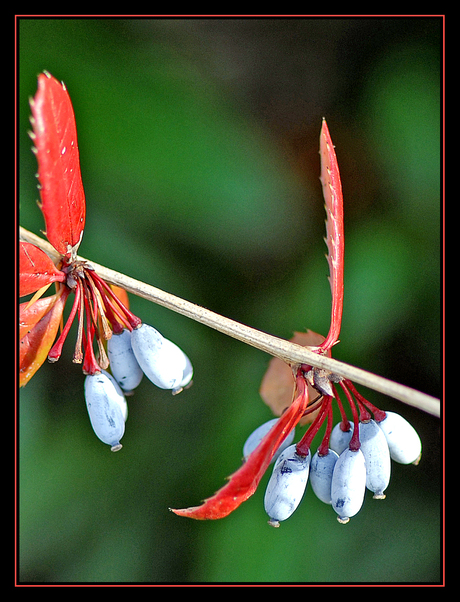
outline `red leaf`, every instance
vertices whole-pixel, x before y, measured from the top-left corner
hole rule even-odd
[[[328,260],[330,271],[330,281],[332,296],[331,324],[328,335],[320,347],[323,352],[329,349],[338,341],[341,325],[343,305],[344,240],[343,195],[338,164],[335,151],[326,122],[324,118],[320,136],[321,179],[325,201],[325,207],[327,215],[326,226],[326,241],[328,249]]]
[[[201,505],[184,509],[171,509],[176,515],[202,520],[211,520],[223,518],[229,514],[254,493],[276,450],[288,434],[297,423],[305,410],[308,403],[308,394],[303,377],[297,379],[297,383],[299,394],[289,407],[263,439],[258,446],[251,454],[241,468],[231,475],[229,482]]]
[[[19,258],[20,268],[19,273],[20,297],[35,292],[39,289],[53,282],[64,282],[66,279],[66,275],[55,267],[51,259],[40,249],[32,244],[24,242],[20,242],[20,254]]]
[[[19,309],[19,337],[21,341],[36,325],[52,308],[58,298],[58,294],[56,294],[51,296],[39,299],[32,304],[30,306],[28,302],[20,304]]]
[[[70,289],[64,287],[62,291],[52,296],[40,299],[28,307],[28,303],[21,304],[19,317],[20,327],[20,386],[24,386],[32,377],[46,359],[49,351],[56,337],[64,308]]]
[[[33,139],[38,162],[38,176],[40,184],[41,206],[45,221],[47,238],[56,250],[68,260],[75,256],[82,236],[85,222],[85,199],[81,177],[75,118],[70,98],[65,86],[46,72],[38,76],[38,90],[31,104],[32,113]]]

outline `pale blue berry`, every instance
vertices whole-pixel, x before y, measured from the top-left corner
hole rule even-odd
[[[338,521],[344,524],[348,522],[350,518],[358,513],[363,503],[366,486],[366,471],[364,455],[360,450],[354,451],[347,449],[340,454],[336,462],[333,472],[331,487],[331,493],[332,507],[337,514]]]
[[[349,423],[349,427],[350,427],[348,431],[343,431],[341,427],[342,426],[342,422],[335,425],[331,433],[329,443],[329,447],[339,455],[348,447],[353,433],[354,427],[353,423]]]
[[[120,441],[124,434],[125,428],[125,421],[127,414],[127,408],[124,396],[120,388],[114,379],[104,371],[91,375],[87,375],[85,379],[85,396],[87,408],[93,430],[99,439],[103,442],[111,446],[111,451],[118,451],[122,447]]]
[[[279,526],[279,522],[285,520],[291,516],[298,506],[304,494],[306,487],[308,478],[310,461],[310,453],[306,457],[300,456],[296,453],[296,445],[291,445],[282,452],[276,461],[265,493],[264,502],[265,510],[270,518],[269,524],[276,527]]]
[[[386,418],[377,424],[383,432],[387,441],[391,458],[398,463],[407,464],[417,464],[421,457],[422,447],[420,438],[415,430],[407,420],[398,414],[393,412],[386,412]]]
[[[366,487],[370,490],[374,492],[374,499],[385,499],[384,492],[388,486],[390,480],[391,468],[391,462],[389,448],[385,436],[375,421],[371,419],[367,422],[361,422],[359,425],[359,438],[361,445],[361,450],[365,458],[366,472]]]
[[[339,457],[337,453],[331,449],[329,449],[327,455],[320,455],[317,451],[312,458],[310,468],[310,482],[315,495],[322,501],[327,504],[332,504],[331,492],[332,478],[335,465]]]
[[[182,350],[176,345],[164,337],[154,328],[146,324],[143,324],[133,330],[131,337],[131,344],[136,358],[145,375],[157,386],[163,389],[171,389],[175,394],[190,382],[193,372],[191,362]]]
[[[132,348],[131,341],[131,332],[125,328],[121,333],[115,334],[107,341],[107,352],[110,364],[110,368],[113,376],[123,390],[129,392],[136,388],[140,383],[143,376],[143,372],[137,361]]]

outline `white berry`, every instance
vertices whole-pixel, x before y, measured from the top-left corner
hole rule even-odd
[[[332,506],[338,516],[338,521],[342,523],[347,523],[350,518],[358,513],[363,503],[366,485],[366,472],[364,456],[361,450],[355,451],[346,448],[340,455],[335,465],[332,478],[331,491]]]
[[[157,386],[163,389],[171,389],[176,393],[190,382],[193,373],[190,361],[179,347],[164,337],[154,328],[143,323],[140,327],[134,329],[131,336],[131,344],[136,358],[145,375]]]
[[[279,526],[279,522],[285,520],[291,516],[298,506],[304,494],[308,478],[311,454],[305,457],[299,456],[296,452],[296,445],[291,445],[282,452],[275,463],[272,474],[267,486],[264,499],[264,504],[265,510],[270,518],[269,524],[273,526]]]
[[[127,408],[125,399],[121,390],[117,383],[107,372],[102,372],[86,376],[85,381],[85,396],[87,408],[93,430],[99,439],[103,442],[111,446],[112,451],[118,451],[122,447],[120,441],[124,434],[125,428],[125,418],[127,415]]]
[[[374,499],[385,499],[384,492],[388,486],[390,480],[391,468],[391,462],[389,448],[385,436],[375,421],[371,419],[369,422],[361,422],[359,425],[359,438],[361,445],[361,450],[365,458],[366,472],[366,487],[370,490],[374,492]]]
[[[330,437],[329,443],[329,447],[339,455],[346,449],[347,449],[351,439],[353,433],[354,427],[353,423],[349,423],[351,429],[347,431],[343,431],[341,427],[342,423],[338,423],[332,430]]]
[[[386,418],[377,424],[383,432],[387,441],[391,458],[398,463],[407,464],[413,463],[417,464],[420,458],[422,450],[421,441],[417,433],[410,423],[399,414],[392,412],[386,412]]]
[[[310,480],[312,488],[316,496],[322,501],[327,504],[332,504],[331,493],[332,477],[335,465],[339,457],[337,453],[331,449],[329,449],[327,455],[321,455],[317,452],[313,455],[310,466]]]
[[[143,372],[136,359],[131,344],[131,332],[125,328],[121,333],[117,334],[114,333],[111,338],[107,341],[107,350],[112,374],[122,389],[128,392],[136,388],[140,383],[143,376]]]
[[[113,396],[113,400],[118,404],[122,412],[123,417],[125,422],[126,422],[128,415],[128,407],[126,399],[122,390],[112,375],[103,369],[101,372],[110,380],[118,394]]]

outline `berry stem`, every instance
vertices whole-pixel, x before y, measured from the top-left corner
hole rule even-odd
[[[106,295],[105,291],[99,290],[102,297],[105,308],[105,312],[114,333],[119,334],[126,328],[131,331],[133,330],[130,324],[126,318],[118,309],[113,301]]]
[[[89,301],[86,295],[83,296],[86,314],[86,336],[84,331],[83,334],[85,353],[83,365],[83,373],[91,375],[100,372],[101,369],[95,357],[92,343],[96,328],[91,318],[91,310]]]
[[[88,288],[91,292],[93,299],[93,308],[98,308],[95,310],[95,314],[99,316],[102,328],[102,335],[107,341],[112,335],[112,330],[109,322],[105,314],[105,308],[101,293],[98,288],[95,284],[89,270],[86,270],[85,273],[88,283]],[[98,333],[101,329],[99,328],[97,329]]]
[[[126,317],[123,321],[123,323],[127,323],[128,329],[131,330],[141,325],[142,320],[133,314],[113,292],[109,285],[94,271],[92,271],[92,277],[101,292],[105,290],[104,297],[111,305],[113,310],[120,319],[123,319],[120,313],[115,306],[118,305],[124,313]]]
[[[79,299],[80,295],[79,290],[80,287],[77,287],[75,294],[75,299],[71,311],[64,327],[59,337],[50,350],[48,354],[48,359],[50,362],[54,362],[58,360],[61,355],[64,342],[67,336],[72,324],[76,314],[79,303]],[[70,293],[70,289],[66,287],[68,294]]]
[[[346,384],[352,392],[355,397],[362,405],[367,407],[373,415],[375,421],[380,422],[386,418],[386,412],[378,408],[373,404],[363,397],[356,389],[352,382],[348,380],[344,380]]]
[[[79,280],[77,289],[79,297],[79,302],[78,315],[79,321],[77,333],[77,339],[74,352],[73,362],[77,363],[81,363],[83,359],[82,345],[84,329],[84,301],[82,293],[82,286]]]
[[[332,398],[331,396],[328,404],[327,411],[327,422],[326,431],[322,441],[318,449],[318,454],[321,456],[326,456],[329,452],[329,442],[333,424]]]
[[[347,432],[350,430],[351,426],[343,406],[342,402],[335,386],[332,383],[332,388],[334,392],[334,398],[335,398],[338,405],[341,416],[342,419],[340,424],[340,428],[343,432]]]
[[[352,451],[358,451],[361,446],[359,439],[359,418],[357,409],[355,403],[351,394],[345,385],[344,381],[341,381],[340,384],[345,393],[351,409],[353,416],[354,429],[349,445],[349,449]]]
[[[296,453],[301,456],[307,456],[309,452],[312,442],[323,422],[328,412],[328,410],[332,398],[328,395],[323,396],[323,400],[320,411],[303,437],[296,447]]]

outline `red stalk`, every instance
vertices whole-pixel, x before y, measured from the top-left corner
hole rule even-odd
[[[332,396],[328,404],[327,413],[327,422],[326,431],[322,441],[318,449],[318,454],[322,456],[329,454],[329,442],[333,424],[332,398]]]
[[[380,422],[385,419],[386,415],[385,411],[378,408],[362,396],[357,390],[353,384],[350,380],[347,379],[344,381],[359,402],[360,402],[372,412],[375,421]]]
[[[357,410],[353,399],[351,394],[342,380],[340,384],[344,391],[350,406],[353,416],[354,429],[349,445],[349,449],[353,451],[358,451],[361,446],[359,439],[359,418]]]
[[[121,308],[124,313],[129,324],[128,328],[131,330],[135,328],[141,324],[142,320],[133,314],[113,292],[109,285],[93,270],[91,273],[93,279],[95,283],[98,287],[100,291],[105,290],[109,298],[114,299],[115,303]],[[121,318],[120,314],[116,311],[117,315]]]
[[[79,304],[79,300],[81,292],[80,290],[81,286],[77,286],[75,293],[75,297],[73,305],[70,313],[64,328],[61,333],[58,339],[55,343],[51,349],[48,354],[48,359],[50,362],[54,362],[58,360],[61,355],[64,342],[67,336],[72,324],[76,314]]]
[[[320,411],[316,417],[299,443],[297,444],[296,449],[297,454],[301,456],[307,456],[309,452],[312,442],[322,424],[327,413],[330,405],[331,400],[331,396],[325,395],[323,398],[323,400]]]

